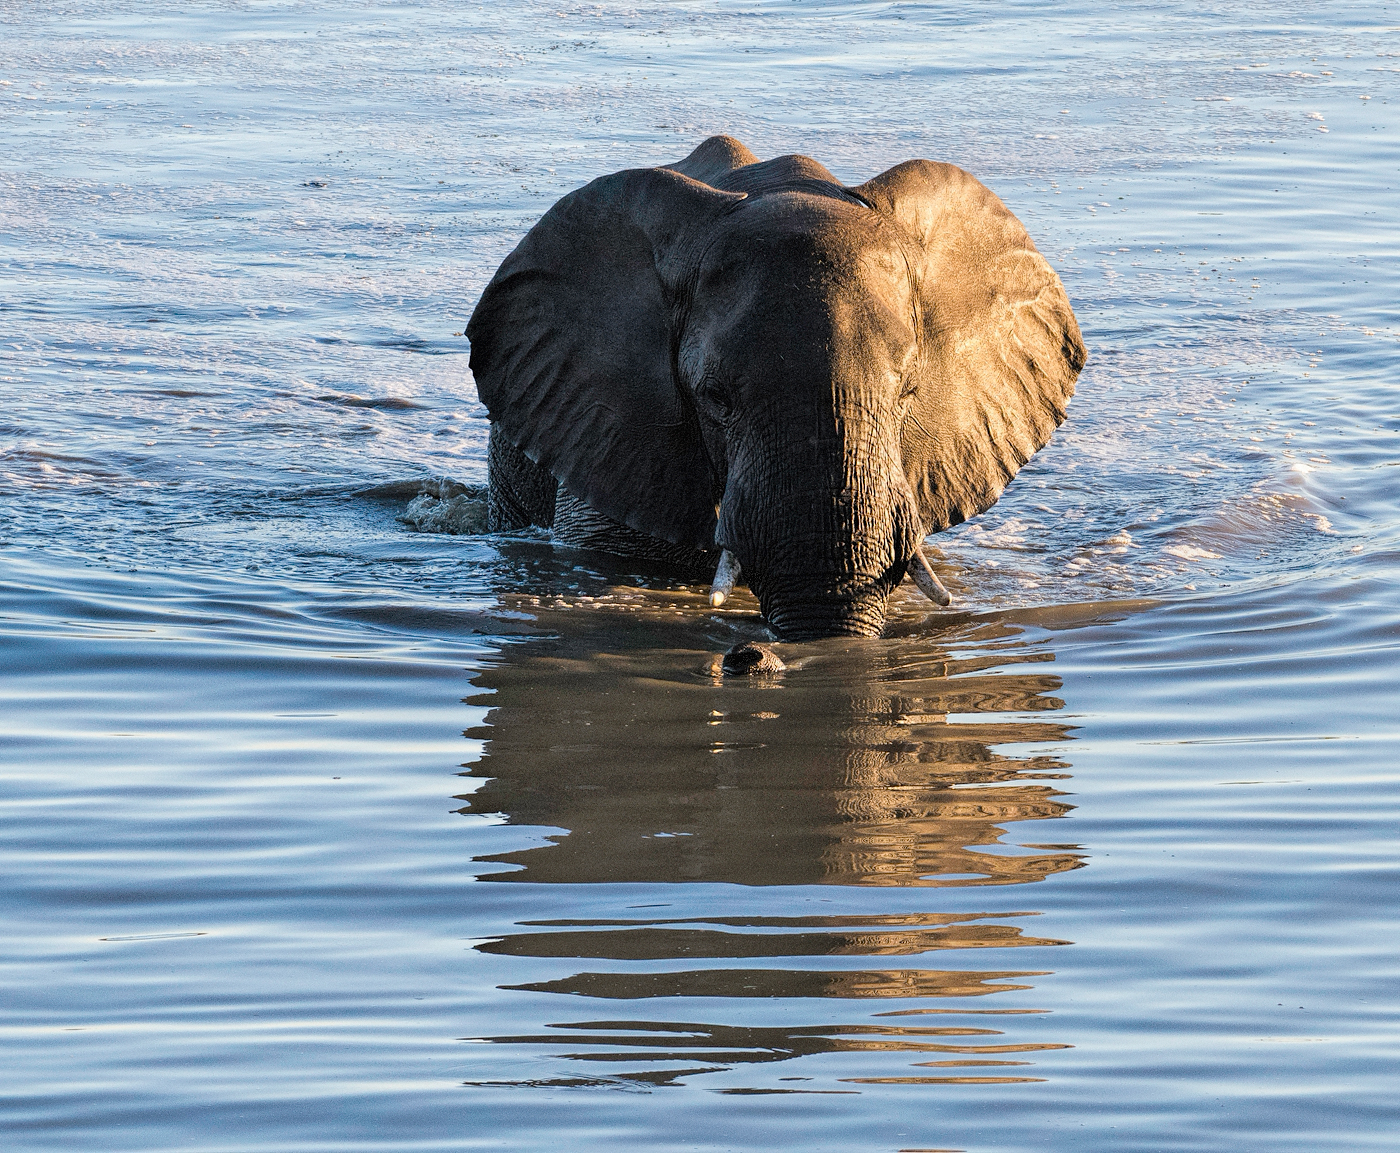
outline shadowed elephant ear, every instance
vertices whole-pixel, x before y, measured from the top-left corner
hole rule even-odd
[[[744,196],[722,192],[669,169],[639,169],[605,176],[563,198],[542,218],[500,266],[466,326],[478,395],[508,438],[595,510],[642,532],[691,547],[713,547],[715,484],[695,413],[683,399],[673,372],[673,288],[693,242]]]
[[[1063,418],[1086,354],[1078,326],[1060,280],[1032,243],[1023,226],[990,190],[956,166],[917,160],[901,164],[853,190],[878,210],[896,219],[921,247],[925,258],[917,271],[924,345],[918,387],[903,433],[903,459],[928,532],[958,524],[990,507],[1022,465],[1047,442]]]

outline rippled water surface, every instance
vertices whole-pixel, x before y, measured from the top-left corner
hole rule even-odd
[[[5,1148],[32,1150],[658,1149],[1343,1151],[1394,1148],[1397,1117],[1397,681],[1400,677],[1399,213],[1400,9],[1378,5],[952,5],[761,0],[624,3],[152,3],[0,3],[0,823]],[[711,612],[702,589],[547,539],[416,533],[397,519],[425,476],[483,483],[485,430],[461,330],[493,268],[554,199],[600,173],[673,160],[721,130],[766,156],[801,150],[855,183],[915,155],[963,164],[1003,196],[1062,275],[1091,351],[1068,422],[989,513],[932,541],[955,607],[938,612],[901,590],[885,638],[778,646],[788,673],[741,683],[716,676],[716,654],[765,632],[746,594]]]

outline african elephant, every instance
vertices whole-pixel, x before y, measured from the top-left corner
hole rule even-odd
[[[932,597],[941,592],[919,548],[922,538],[985,511],[1060,423],[1086,353],[1062,284],[1015,217],[989,189],[955,166],[916,159],[854,187],[845,187],[817,162],[797,154],[760,162],[738,140],[711,137],[680,163],[605,175],[562,199],[531,229],[488,284],[467,326],[477,390],[491,417],[489,517],[493,531],[541,524],[569,543],[719,570],[718,586],[742,572],[772,630],[783,639],[880,634],[888,594],[912,570]]]

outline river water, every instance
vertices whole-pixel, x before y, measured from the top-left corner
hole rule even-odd
[[[1211,1150],[1392,1150],[1397,1126],[1397,680],[1400,676],[1400,407],[1397,403],[1400,7],[1390,4],[947,4],[775,0],[612,3],[22,2],[0,1],[0,591],[3,1142],[12,1150]],[[746,594],[711,612],[701,589],[526,534],[505,538],[415,533],[396,519],[424,476],[483,482],[486,424],[468,372],[464,322],[496,264],[554,199],[602,172],[674,160],[722,130],[766,157],[801,150],[853,184],[916,155],[962,164],[1000,193],[1063,276],[1091,352],[1068,422],[988,514],[931,542],[955,607],[939,612],[902,590],[884,639],[779,646],[788,674],[746,684],[715,677],[714,655],[764,631]]]

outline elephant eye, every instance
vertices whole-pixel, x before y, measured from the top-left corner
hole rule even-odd
[[[899,397],[901,401],[907,401],[916,395],[918,391],[918,382],[916,378],[911,376],[902,382]]]
[[[733,404],[729,390],[712,377],[705,377],[696,388],[696,396],[699,403],[709,416],[719,421],[727,421],[732,414]]]

